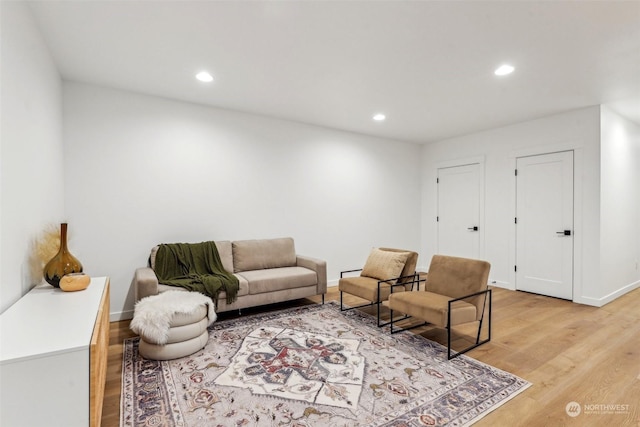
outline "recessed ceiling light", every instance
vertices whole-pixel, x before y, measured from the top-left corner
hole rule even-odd
[[[196,76],[196,77],[199,81],[206,82],[212,82],[213,80],[213,78],[211,74],[205,71],[200,71]]]
[[[503,64],[494,71],[494,74],[498,76],[502,76],[510,74],[514,71],[514,67],[508,64]]]
[[[373,116],[373,120],[378,121],[384,121],[386,118],[385,114],[379,113]]]

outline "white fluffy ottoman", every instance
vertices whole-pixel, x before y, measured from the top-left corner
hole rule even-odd
[[[130,325],[131,330],[140,335],[139,354],[148,359],[167,360],[188,356],[203,348],[208,340],[208,334],[207,327],[217,319],[212,299],[198,292],[169,291],[144,298],[135,305],[134,317]]]

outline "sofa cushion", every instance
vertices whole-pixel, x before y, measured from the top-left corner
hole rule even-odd
[[[234,272],[238,272],[265,269],[296,266],[296,256],[293,238],[277,238],[275,239],[252,240],[236,241],[232,242],[232,250],[233,256]]]
[[[301,267],[281,267],[283,268],[262,269],[258,270],[244,271],[236,275],[246,278],[249,283],[249,294],[255,294],[290,289],[308,286],[312,286],[317,284],[317,276],[314,271]]]
[[[409,252],[403,252],[389,251],[373,248],[360,275],[380,280],[390,279],[399,277],[410,254]]]
[[[249,284],[247,280],[243,277],[238,274],[233,275],[237,277],[239,281],[239,288],[237,294],[238,297],[249,294]],[[226,299],[226,293],[223,289],[218,296],[219,299]]]
[[[233,265],[233,260],[232,245],[230,241],[216,241],[215,244],[217,249],[223,266],[226,271],[232,273],[234,272]]]
[[[249,294],[249,285],[246,279],[238,274],[233,274],[238,278],[239,282],[239,287],[237,295],[238,297]],[[158,285],[158,291],[161,293],[170,290],[188,291],[187,289],[180,287],[162,284],[160,282]],[[223,289],[218,296],[219,299],[226,299],[226,293]]]
[[[233,259],[232,246],[230,241],[215,241],[216,249],[217,249],[223,266],[226,271],[232,273],[234,272],[233,267]],[[151,251],[149,259],[149,266],[153,269],[155,269],[155,261],[159,245],[156,245]]]

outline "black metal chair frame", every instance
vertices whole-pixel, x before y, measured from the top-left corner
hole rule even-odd
[[[413,290],[414,284],[417,284],[417,290],[419,290],[419,283],[425,279],[419,280],[419,274],[415,272],[412,274],[384,280],[379,280],[377,284],[377,301],[353,307],[344,308],[343,299],[343,291],[340,291],[340,311],[347,311],[376,305],[377,317],[377,326],[382,327],[391,324],[392,320],[385,323],[380,323],[380,288],[382,283],[390,283],[392,293],[395,286],[405,286],[411,284],[411,290]],[[354,270],[341,271],[340,276],[341,280],[343,278],[345,273],[351,273],[361,271],[363,269],[356,269]],[[396,283],[403,279],[408,279],[411,278],[411,281],[400,283]],[[402,319],[410,317],[406,316]]]
[[[491,340],[491,323],[492,301],[492,292],[490,288],[485,290],[468,295],[452,299],[448,301],[447,323],[447,351],[448,361],[463,354]],[[451,342],[451,319],[452,303],[485,294],[485,299],[483,303],[483,307],[482,314],[480,319],[475,344],[452,355]],[[393,310],[390,309],[390,330],[391,334],[397,333],[404,330],[408,330],[427,325],[430,324],[427,322],[407,327],[402,327],[394,330]],[[487,294],[488,296],[488,337],[480,342],[480,337],[484,320],[487,303]],[[406,317],[397,320],[403,320],[412,316],[405,316]]]

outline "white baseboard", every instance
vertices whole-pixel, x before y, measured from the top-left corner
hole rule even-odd
[[[132,310],[125,310],[127,311],[115,312],[110,313],[110,322],[115,322],[125,320],[131,320],[133,317],[134,311]]]
[[[585,296],[574,298],[574,302],[597,307],[601,307],[616,299],[625,294],[637,288],[640,288],[640,281],[636,281],[625,286],[616,291],[613,292],[600,298],[584,297]]]
[[[515,288],[511,283],[507,282],[490,279],[489,280],[489,285],[492,286],[498,287],[510,290],[515,290]]]

